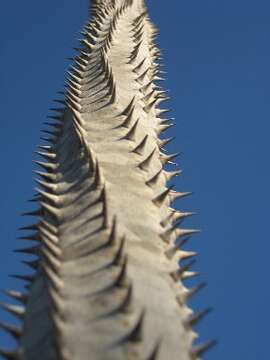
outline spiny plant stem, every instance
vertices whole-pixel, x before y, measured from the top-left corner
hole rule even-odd
[[[14,351],[0,350],[0,354],[7,359],[38,360],[119,360],[136,359],[187,360],[196,359],[214,343],[192,346],[197,335],[192,328],[208,311],[193,314],[186,303],[203,285],[189,289],[184,286],[184,281],[198,274],[191,269],[196,253],[183,248],[188,238],[197,231],[180,227],[181,222],[193,213],[175,210],[171,203],[191,193],[175,191],[168,183],[180,171],[169,171],[168,166],[177,155],[164,152],[163,147],[173,139],[163,138],[163,132],[172,126],[164,116],[167,111],[159,106],[167,97],[157,84],[160,79],[159,63],[160,53],[154,41],[158,31],[150,21],[143,0],[92,0],[91,18],[83,30],[81,46],[69,72],[63,100],[56,100],[61,106],[53,109],[47,141],[49,145],[39,147],[39,154],[44,160],[36,162],[43,170],[37,172],[37,195],[34,199],[40,203],[39,208],[27,215],[38,217],[37,223],[22,229],[32,232],[23,239],[31,241],[31,246],[17,251],[33,255],[36,259],[25,262],[34,272],[34,276],[18,276],[27,282],[27,294],[7,292],[9,296],[21,302],[21,306],[1,304],[4,308],[22,321],[22,328],[1,323],[1,327],[17,339],[18,346]]]

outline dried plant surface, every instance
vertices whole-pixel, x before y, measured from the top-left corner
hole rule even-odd
[[[56,109],[50,124],[49,146],[40,146],[39,153],[46,160],[38,162],[42,170],[37,172],[39,187],[35,199],[41,206],[29,215],[38,217],[36,223],[23,229],[31,232],[23,238],[36,244],[18,251],[35,255],[37,259],[26,263],[35,271],[33,276],[17,276],[27,281],[27,294],[11,291],[6,293],[20,302],[21,306],[2,304],[4,308],[21,320],[21,328],[2,323],[0,325],[19,341],[15,351],[1,350],[0,354],[7,359],[38,360],[119,360],[123,359],[154,360],[190,360],[199,358],[212,342],[193,347],[196,335],[192,328],[208,311],[195,314],[187,307],[187,300],[204,285],[189,289],[184,286],[183,281],[198,274],[190,270],[195,252],[183,250],[182,244],[196,231],[180,227],[180,223],[192,213],[177,211],[172,206],[172,202],[189,194],[175,191],[167,184],[179,171],[168,171],[166,166],[176,155],[170,155],[162,149],[170,140],[160,135],[172,125],[164,116],[166,111],[158,106],[167,96],[157,84],[160,79],[159,63],[160,53],[154,42],[157,32],[150,20],[143,0],[92,1],[91,18],[83,30],[84,37],[69,75],[62,105]]]

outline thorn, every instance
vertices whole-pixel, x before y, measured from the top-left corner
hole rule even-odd
[[[126,272],[127,264],[127,254],[124,258],[123,264],[121,266],[120,272],[118,273],[116,278],[114,282],[114,286],[121,287],[123,287],[127,285],[127,270]]]
[[[133,38],[135,42],[136,42],[140,41],[143,34],[144,24],[141,24],[139,28],[138,26],[138,31],[136,28],[136,32],[132,35],[132,40]]]
[[[182,306],[186,304],[189,299],[190,299],[200,291],[204,288],[205,288],[207,284],[204,282],[196,286],[187,290],[180,294],[176,296],[176,299],[178,303]]]
[[[58,135],[60,135],[62,127],[62,124],[56,123],[47,122],[43,122],[43,124],[49,126],[49,127],[53,127],[55,129],[53,133],[51,131],[51,134]],[[52,150],[52,147],[50,146],[40,146],[42,145],[38,146],[41,149],[47,149]],[[45,132],[44,129],[43,132]]]
[[[35,216],[42,217],[43,215],[43,211],[41,208],[36,210],[35,211],[22,213],[21,215],[24,216]]]
[[[131,331],[128,335],[128,340],[132,342],[141,342],[143,338],[143,327],[145,316],[145,310],[143,310],[140,315],[135,325]]]
[[[170,194],[171,190],[174,186],[172,186],[166,189],[160,194],[155,197],[152,201],[156,206],[161,207],[169,194]]]
[[[107,243],[106,242],[106,246],[115,246],[117,243],[117,220],[116,216],[114,216],[112,224],[111,232]]]
[[[139,163],[138,167],[143,170],[146,171],[148,171],[152,161],[154,155],[156,151],[156,148],[154,148],[152,152],[150,154],[146,159]]]
[[[183,276],[185,272],[189,270],[195,263],[197,261],[193,260],[183,265],[185,266],[180,267],[176,270],[170,273],[170,274],[172,278],[175,282],[182,279]]]
[[[60,114],[64,114],[64,113],[66,109],[67,108],[51,108],[48,110],[59,113]]]
[[[79,85],[81,85],[82,79],[82,73],[78,70],[71,66],[71,71],[68,70],[67,73],[69,77],[70,78],[76,83]]]
[[[23,306],[13,305],[7,304],[0,302],[0,307],[5,310],[12,315],[13,315],[19,319],[23,319],[25,312],[25,308]]]
[[[133,63],[136,59],[138,55],[140,48],[141,45],[143,41],[142,39],[134,48],[131,53],[130,58],[129,56],[129,60],[127,64],[131,64],[129,65],[133,64]]]
[[[174,125],[170,123],[170,122],[175,120],[176,119],[172,117],[170,118],[160,118],[159,116],[158,120],[159,118],[159,125],[168,125],[172,126]]]
[[[159,179],[161,174],[164,172],[162,168],[155,174],[155,175],[148,180],[146,181],[146,185],[150,186],[150,187],[154,185],[158,182]]]
[[[135,102],[136,96],[134,96],[131,101],[128,105],[120,115],[120,116],[123,115],[128,116],[132,110],[135,105]]]
[[[155,86],[152,81],[149,81],[146,85],[142,86],[141,89],[143,93],[147,93],[147,92],[151,87]],[[151,92],[151,95],[155,90],[154,88]]]
[[[171,138],[163,139],[164,140],[158,139],[158,145],[160,149],[167,145],[175,139],[175,137],[169,137]]]
[[[160,235],[163,240],[168,243],[169,243],[174,232],[175,235],[175,238],[181,238],[195,234],[200,232],[199,230],[189,229],[184,229],[178,228],[176,227],[180,224],[176,223],[178,224],[173,225],[168,229],[166,230]]]
[[[92,44],[86,39],[81,39],[80,41],[81,45],[86,46],[86,48],[88,48],[92,50],[93,50],[94,44]]]
[[[45,191],[43,191],[37,188],[34,189],[41,195],[41,200],[49,201],[55,205],[57,205],[58,204],[60,199],[59,198],[59,197],[55,195]]]
[[[46,151],[52,151],[52,147],[47,145],[39,145],[38,148],[39,148]]]
[[[36,270],[38,269],[39,264],[39,260],[35,260],[27,261],[23,260],[25,261],[22,261],[22,263],[30,267],[31,269]]]
[[[147,11],[145,11],[141,13],[133,22],[133,24],[134,28],[138,27],[142,22],[147,15]]]
[[[193,297],[196,294],[207,286],[207,283],[203,282],[198,285],[194,287],[189,289],[187,298],[189,299]]]
[[[12,350],[8,350],[3,348],[0,348],[0,354],[4,359],[9,360],[16,360],[18,359],[17,354],[16,352]]]
[[[15,275],[11,274],[13,275],[8,275],[12,278],[15,278],[21,280],[31,283],[35,280],[36,276],[34,275]]]
[[[39,251],[40,247],[38,246],[35,246],[31,247],[19,249],[14,250],[15,253],[21,253],[34,255],[38,255],[39,253]]]
[[[167,258],[171,260],[177,252],[178,250],[179,252],[179,246],[176,244],[166,250],[164,253],[167,257]]]
[[[49,163],[33,160],[34,163],[40,166],[46,170],[49,171],[55,171],[57,167],[56,164]]]
[[[60,121],[62,122],[62,116],[51,115],[47,115],[47,118],[50,119]]]
[[[80,103],[80,97],[76,94],[74,94],[78,92],[77,88],[76,90],[75,88],[75,92],[71,87],[70,85],[70,89],[67,89],[66,94],[66,98],[69,98],[75,105],[74,107],[76,108],[77,107],[78,112],[78,106],[80,106],[79,101]]]
[[[66,82],[65,86],[68,90],[73,91],[78,97],[81,92],[81,86],[78,82],[78,81],[71,77],[69,77],[66,81]],[[66,96],[66,93],[65,94]]]
[[[145,98],[141,99],[146,103],[148,103],[152,97],[156,92],[156,91],[155,87],[152,91],[149,91],[151,92],[143,97]],[[144,88],[143,86],[142,89]]]
[[[185,325],[189,327],[192,327],[196,325],[207,315],[213,310],[212,308],[208,308],[206,309],[201,311],[197,313],[193,314],[190,316],[188,318],[185,322]]]
[[[130,111],[128,115],[126,115],[126,118],[123,123],[119,126],[117,126],[117,128],[119,127],[123,127],[130,128],[132,122],[135,109],[135,106],[133,106]]]
[[[166,177],[166,180],[169,181],[175,177],[179,176],[183,173],[182,172],[181,170],[175,171],[165,171],[164,169],[164,173]]]
[[[56,144],[56,140],[57,140],[56,136],[54,136],[49,138],[47,137],[48,138],[42,137],[40,137],[41,140],[49,143],[54,145]]]
[[[136,78],[136,81],[140,83],[142,83],[145,79],[148,74],[150,68],[147,68],[141,75]]]
[[[49,179],[50,182],[55,182],[56,180],[56,176],[53,174],[47,172],[43,172],[38,170],[34,170],[34,173],[38,175],[42,178],[43,178],[47,183]]]
[[[171,191],[169,195],[170,197],[170,201],[172,202],[176,201],[176,200],[181,198],[186,197],[192,194],[192,192],[183,192]]]
[[[41,200],[40,204],[46,211],[58,221],[60,215],[59,210],[55,207],[48,204],[42,201]]]
[[[38,232],[35,233],[27,236],[21,236],[17,238],[19,240],[34,241],[40,242],[40,237]]]
[[[24,231],[34,231],[38,230],[38,228],[39,224],[35,223],[35,224],[27,226],[21,227],[17,230]]]
[[[172,155],[167,155],[160,153],[160,159],[163,165],[167,164],[168,163],[175,165],[177,164],[174,163],[170,161],[174,159],[177,157],[181,154],[179,151],[178,153],[170,154]]]
[[[28,300],[28,295],[20,292],[9,290],[1,290],[2,293],[10,297],[11,298],[16,300],[25,305],[27,305],[26,304]]]
[[[189,211],[183,212],[179,211],[175,211],[173,214],[172,219],[173,222],[177,221],[178,224],[180,224],[187,218],[191,216],[196,215],[196,212],[187,212]]]
[[[46,249],[48,249],[49,253],[53,255],[55,258],[59,258],[61,256],[62,252],[60,248],[55,244],[53,240],[52,240],[48,237],[44,236],[43,239],[43,246],[46,246]],[[41,250],[44,255],[43,249],[43,247]]]
[[[157,109],[158,114],[166,113],[170,111],[172,110],[170,109],[165,109],[167,110],[163,109]],[[153,81],[165,81],[165,79],[161,77],[155,75],[153,78]]]
[[[181,238],[192,235],[200,233],[202,231],[195,229],[185,229],[177,228],[175,229],[177,238]],[[176,226],[179,225],[177,222]]]
[[[137,120],[131,128],[127,133],[127,134],[119,139],[120,140],[126,140],[135,141],[136,137],[136,133],[139,121],[139,119],[137,119]]]
[[[144,111],[149,113],[154,107],[155,109],[155,106],[159,104],[162,100],[158,99],[160,98],[156,98],[154,99],[148,104],[143,107],[143,109]]]
[[[156,344],[150,354],[146,359],[147,360],[157,360],[158,358],[158,356],[162,340],[161,338],[157,340]]]
[[[33,203],[36,203],[40,202],[41,199],[42,198],[36,195],[34,195],[34,197],[26,201]]]
[[[102,195],[103,199],[103,225],[102,225],[104,229],[108,228],[109,221],[108,216],[108,206],[107,193],[105,185],[104,184],[103,193],[103,197]]]
[[[96,188],[104,186],[105,181],[102,175],[98,160],[96,160],[94,176],[94,183]]]
[[[167,249],[164,253],[169,259],[172,259],[176,253],[176,252],[180,251],[181,247],[187,242],[188,238],[185,238],[179,241],[176,241],[172,246]]]
[[[200,275],[200,274],[201,273],[197,272],[186,271],[182,276],[181,280],[184,280],[196,277]]]
[[[213,347],[217,345],[217,340],[213,340],[206,342],[206,343],[194,346],[190,353],[191,357],[192,360],[196,360],[206,353],[209,350]]]
[[[146,59],[145,57],[135,68],[134,67],[132,71],[137,74],[138,74],[139,71],[140,73],[141,68],[142,68],[144,63]]]
[[[118,249],[114,258],[112,264],[118,266],[116,265],[121,265],[122,263],[124,248],[126,242],[125,237],[122,237],[121,241],[120,239],[120,246],[119,244]]]
[[[132,284],[129,284],[123,301],[121,305],[121,310],[126,313],[128,313],[130,309],[132,300],[133,288]]]
[[[163,132],[169,129],[175,125],[170,123],[168,124],[162,124],[158,125],[157,129],[156,130],[157,135],[160,136],[162,132]]]
[[[111,94],[111,98],[110,103],[113,104],[116,102],[116,84],[114,83],[113,82],[112,87],[110,92]]]
[[[138,153],[136,154],[143,155],[145,148],[148,137],[148,135],[146,135],[141,141],[131,152]]]
[[[57,319],[55,324],[58,333],[59,335],[59,329],[60,331],[61,334],[61,330],[60,329],[63,329],[63,325],[62,327],[59,322],[57,320],[60,320],[61,323],[63,319],[62,311],[64,304],[63,305],[62,295],[59,293],[49,285],[49,291],[52,302],[51,302],[53,309],[56,314],[55,315],[56,319]],[[58,326],[60,325],[60,327]],[[66,357],[65,358],[66,360]]]
[[[65,101],[61,99],[55,99],[52,101],[61,105],[65,105]]]
[[[47,265],[51,266],[54,272],[58,272],[60,267],[60,263],[55,256],[58,256],[52,253],[54,252],[52,252],[50,253],[44,246],[42,249],[42,254]]]
[[[66,94],[66,99],[68,106],[71,111],[74,110],[78,111],[79,113],[81,109],[81,105],[74,101],[70,95]]]
[[[19,339],[21,335],[21,328],[17,326],[8,324],[4,322],[0,321],[0,328],[1,328],[10,334],[16,339]]]
[[[59,276],[55,273],[53,271],[51,268],[44,264],[43,263],[42,269],[43,267],[44,272],[46,275],[50,283],[54,289],[55,290],[58,292],[63,288],[63,283]]]
[[[190,258],[195,257],[199,254],[198,253],[194,251],[189,251],[179,250],[179,260],[182,261]]]
[[[58,233],[57,228],[56,226],[51,224],[50,222],[43,219],[40,222],[39,229],[41,233],[42,234],[48,237],[50,237],[50,235],[54,235],[52,236],[56,237]]]
[[[51,192],[55,192],[56,190],[56,185],[51,183],[51,182],[41,180],[37,178],[35,178],[34,181],[39,185],[43,187],[46,191],[49,190]],[[40,189],[36,188],[35,187],[35,191],[39,194],[46,197]],[[50,193],[49,196],[56,196],[54,195]]]
[[[160,224],[164,227],[170,223],[177,221],[178,221],[178,224],[182,223],[182,221],[186,218],[191,216],[195,214],[196,213],[190,212],[184,212],[176,211],[172,209],[172,211],[170,215],[168,216],[163,220],[162,220]]]

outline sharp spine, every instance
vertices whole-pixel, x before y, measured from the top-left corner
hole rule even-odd
[[[16,317],[21,320],[24,317],[25,309],[23,306],[13,305],[7,304],[0,302],[0,307]]]
[[[217,340],[212,340],[205,343],[194,346],[190,353],[191,357],[192,360],[196,360],[206,353],[206,352],[212,348],[217,345]]]
[[[149,168],[151,164],[153,158],[156,151],[156,148],[154,148],[152,152],[141,162],[140,162],[138,166],[141,170],[148,171]]]

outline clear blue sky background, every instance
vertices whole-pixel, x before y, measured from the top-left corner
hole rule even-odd
[[[198,327],[202,340],[218,337],[220,344],[205,357],[210,360],[244,359],[249,360],[264,360],[269,358],[269,251],[269,192],[270,176],[269,165],[270,103],[269,99],[270,29],[269,19],[270,3],[265,0],[204,0],[174,1],[148,0],[150,15],[161,30],[159,42],[163,52],[165,65],[168,72],[165,87],[170,90],[172,114],[176,119],[176,126],[169,132],[178,136],[170,150],[184,152],[179,162],[184,175],[176,181],[178,189],[194,191],[194,196],[180,203],[183,208],[200,212],[189,224],[203,230],[202,234],[194,238],[188,245],[200,253],[196,268],[202,272],[201,279],[207,281],[209,286],[191,303],[196,310],[212,305],[216,310]],[[0,132],[0,211],[1,215],[0,238],[0,288],[21,287],[8,274],[24,271],[19,261],[22,257],[11,252],[19,244],[15,239],[18,234],[16,230],[24,221],[18,214],[29,208],[25,201],[33,194],[32,167],[31,160],[40,135],[40,130],[57,91],[63,89],[64,71],[69,63],[64,58],[72,55],[72,47],[77,45],[76,39],[87,17],[88,0],[49,0],[43,1],[30,0],[26,1],[2,1],[0,19],[0,77],[1,109]],[[4,345],[13,344],[4,334],[0,333],[0,343]],[[0,317],[7,320],[8,316],[1,312]]]

